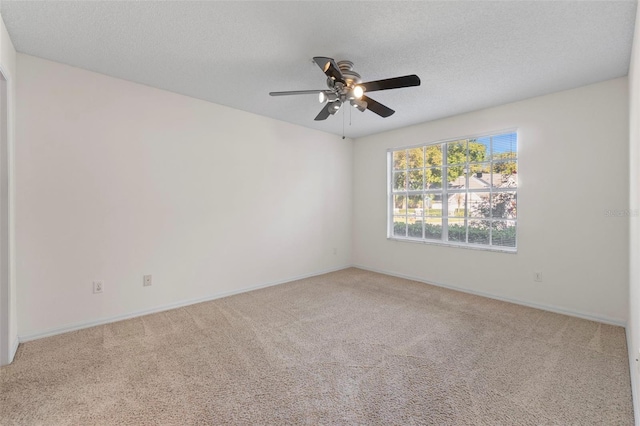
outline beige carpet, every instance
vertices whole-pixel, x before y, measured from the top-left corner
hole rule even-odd
[[[350,269],[148,316],[78,331],[22,344],[12,365],[0,369],[0,424],[9,425],[115,425],[266,424],[529,425],[633,425],[633,417],[624,329],[461,293],[356,269]]]

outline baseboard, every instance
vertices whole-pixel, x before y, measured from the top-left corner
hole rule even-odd
[[[209,301],[264,288],[312,277],[349,268],[352,265],[346,265],[340,267],[317,271],[313,273],[296,276],[281,280],[261,284],[237,290],[218,293],[200,298],[185,300],[152,308],[114,316],[106,317],[95,320],[76,323],[50,329],[38,332],[19,335],[16,341],[16,351],[18,343],[26,342],[78,330],[111,323],[128,319],[178,308],[195,304]]]
[[[489,298],[580,318],[613,325],[625,327],[626,323],[624,320],[600,316],[550,305],[539,304],[517,299],[504,297],[493,294],[440,283],[405,274],[373,268],[361,265],[345,265],[340,267],[323,270],[308,274],[292,277],[282,280],[260,284],[242,289],[218,293],[200,298],[185,300],[144,310],[136,311],[125,314],[102,318],[95,320],[71,324],[38,332],[19,335],[13,349],[14,355],[19,342],[25,342],[68,332],[119,321],[182,307],[230,296],[272,286],[320,275],[352,267],[415,281]]]
[[[18,336],[16,336],[13,341],[11,345],[9,354],[9,358],[8,362],[11,363],[13,362],[14,358],[18,348],[20,342]]]
[[[637,370],[636,359],[637,355],[634,349],[631,344],[632,341],[629,328],[628,326],[626,329],[626,336],[629,358],[630,375],[632,394],[632,400],[634,411],[635,425],[640,426],[640,390],[638,380],[639,379]]]
[[[385,270],[376,269],[361,265],[353,265],[353,267],[378,273],[406,279],[462,292],[525,306],[538,309],[575,317],[588,320],[617,326],[626,327],[626,321],[621,319],[606,317],[560,307],[552,305],[540,304],[518,299],[505,297],[498,295],[445,284],[436,282],[422,278]]]

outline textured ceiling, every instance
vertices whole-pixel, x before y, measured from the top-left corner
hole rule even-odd
[[[564,1],[330,2],[166,2],[75,2],[1,1],[0,10],[16,49],[21,52],[339,135],[357,137],[627,75],[629,65],[636,1],[623,1]],[[321,108],[315,95],[270,97],[267,92],[325,88],[325,77],[311,59],[315,55],[351,60],[365,81],[416,73],[422,79],[422,86],[373,93],[369,96],[397,111],[387,118],[349,108],[321,123],[313,120]]]

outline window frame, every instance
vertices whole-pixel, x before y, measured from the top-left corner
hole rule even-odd
[[[513,188],[505,187],[495,187],[491,180],[487,188],[469,188],[469,178],[472,173],[465,173],[465,188],[449,189],[448,174],[448,169],[446,149],[448,143],[473,139],[490,138],[512,133],[516,135],[516,144],[515,155],[516,169],[519,159],[519,146],[520,136],[517,129],[512,128],[467,136],[463,136],[407,146],[387,148],[387,239],[393,241],[408,242],[413,243],[508,253],[517,253],[519,232],[518,215],[512,219],[498,219],[515,222],[515,246],[507,246],[493,245],[490,236],[490,244],[469,243],[469,222],[472,218],[468,217],[468,201],[465,201],[465,211],[464,216],[460,218],[464,221],[465,233],[465,242],[450,241],[448,233],[449,221],[454,218],[449,215],[448,200],[451,194],[488,193],[491,198],[494,193],[505,193],[512,192],[518,195],[519,183]],[[442,210],[440,216],[431,216],[442,220],[442,234],[439,240],[425,238],[425,215],[423,210],[422,221],[422,237],[409,237],[408,221],[405,221],[406,231],[406,236],[394,236],[394,203],[395,195],[403,195],[407,197],[414,195],[426,196],[426,194],[437,194],[442,196]],[[424,157],[423,167],[418,169],[409,169],[408,158],[406,158],[407,164],[404,170],[407,174],[405,185],[406,190],[401,193],[394,192],[394,179],[396,170],[394,168],[394,152],[403,151],[407,152],[412,149],[423,148],[426,157],[426,147],[440,145],[443,152],[441,164],[434,168],[440,168],[442,177],[441,187],[436,189],[425,189],[426,174],[423,174],[423,187],[419,190],[409,190],[408,185],[409,172],[413,170],[425,170],[429,168]],[[502,161],[496,161],[492,158],[479,162],[470,161],[469,150],[467,146],[465,162],[455,167],[463,167],[468,171],[473,165],[486,164],[491,166]],[[495,222],[496,218],[488,217],[491,224]],[[409,213],[405,211],[405,218],[409,217]],[[491,173],[492,180],[495,175]],[[493,146],[490,150],[493,154]],[[489,231],[491,236],[493,231]]]

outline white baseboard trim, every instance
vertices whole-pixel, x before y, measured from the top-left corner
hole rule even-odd
[[[22,343],[43,338],[78,330],[111,323],[137,317],[169,310],[226,297],[255,290],[282,284],[341,270],[352,267],[350,265],[346,265],[340,267],[317,271],[313,273],[296,276],[281,280],[261,284],[241,289],[218,293],[200,298],[185,300],[152,308],[114,316],[106,317],[95,320],[76,323],[50,329],[38,332],[24,334],[17,337],[15,349],[17,350],[18,342]]]
[[[626,321],[622,319],[602,316],[564,308],[552,305],[541,304],[498,295],[455,286],[436,282],[422,278],[399,273],[391,271],[382,270],[362,265],[353,265],[353,267],[369,271],[406,279],[462,292],[525,306],[538,309],[566,315],[597,322],[624,327],[626,327]]]
[[[630,376],[632,395],[632,401],[634,409],[634,417],[636,426],[640,426],[640,383],[638,383],[638,376],[636,362],[636,358],[638,355],[634,353],[634,349],[631,344],[632,343],[629,327],[626,327],[626,336],[629,358]]]
[[[517,304],[543,310],[603,323],[613,325],[625,327],[626,323],[624,320],[591,314],[550,305],[539,304],[517,299],[505,297],[493,294],[440,283],[405,274],[373,268],[362,265],[345,265],[340,267],[323,270],[272,282],[265,283],[237,290],[218,293],[200,298],[185,300],[144,310],[72,324],[37,332],[20,335],[14,343],[13,355],[17,349],[19,343],[25,342],[91,327],[101,325],[150,314],[178,308],[234,295],[272,286],[320,275],[352,267],[441,287],[489,298]]]
[[[8,362],[11,363],[12,363],[18,348],[20,342],[18,336],[16,336],[13,341],[11,345],[9,354],[9,358]]]

